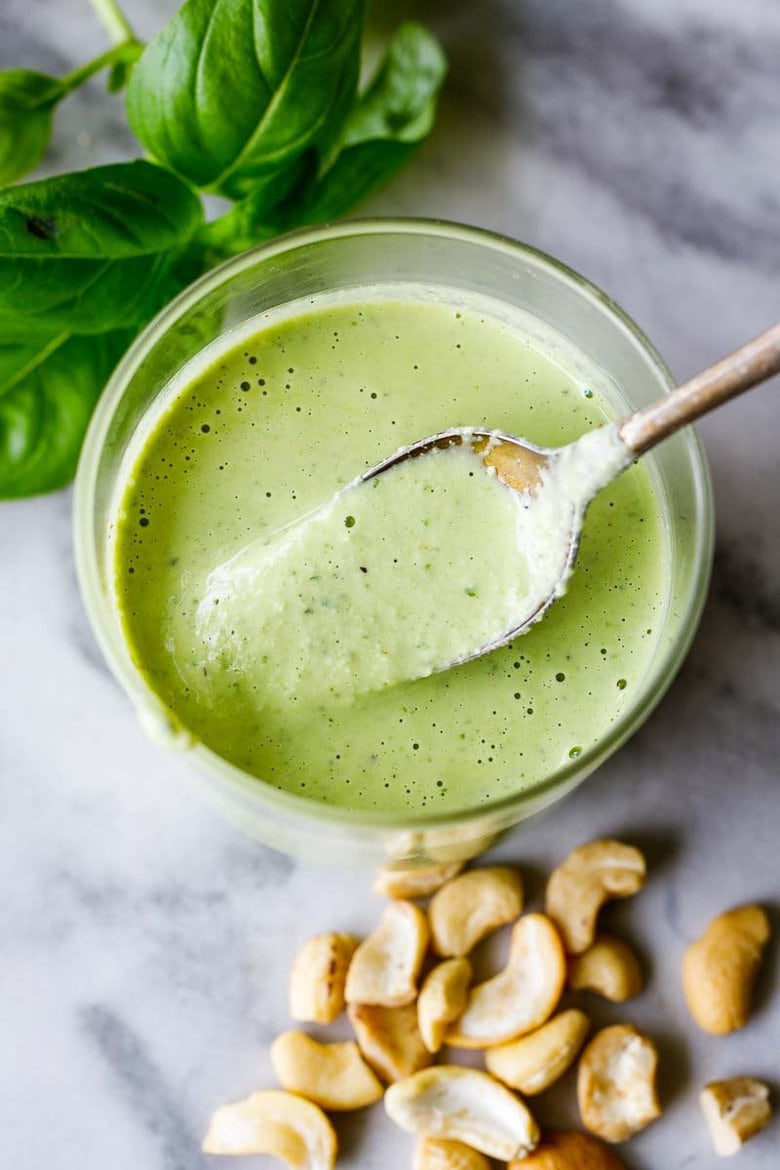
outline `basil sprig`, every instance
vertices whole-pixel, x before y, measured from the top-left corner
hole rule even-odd
[[[435,38],[417,23],[401,24],[369,86],[358,92],[364,0],[187,0],[165,28],[143,49],[113,0],[99,0],[118,43],[106,53],[61,80],[20,68],[0,73],[0,188],[36,166],[49,143],[55,106],[96,71],[110,69],[109,89],[127,84],[127,119],[151,159],[100,167],[0,190],[0,498],[19,497],[60,487],[71,479],[91,411],[111,370],[133,336],[168,299],[211,264],[283,230],[338,217],[399,170],[431,130],[447,63]],[[224,195],[234,203],[220,218],[206,224],[199,192]]]

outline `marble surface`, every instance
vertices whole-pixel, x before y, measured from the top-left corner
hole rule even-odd
[[[87,626],[74,579],[68,492],[0,508],[0,940],[0,1098],[2,1163],[20,1170],[198,1170],[215,1164],[197,1148],[212,1107],[271,1082],[266,1045],[286,1024],[285,975],[296,946],[314,930],[335,927],[365,932],[380,909],[365,880],[296,863],[237,834],[197,800],[143,736],[125,699],[109,676]],[[779,317],[780,289],[780,7],[772,0],[491,0],[403,4],[387,2],[373,16],[380,28],[402,9],[427,18],[449,46],[453,71],[436,135],[408,172],[364,210],[449,217],[499,229],[551,251],[602,285],[639,320],[681,377]],[[775,382],[704,423],[718,507],[717,563],[707,611],[688,660],[666,700],[639,735],[573,797],[499,846],[496,857],[522,862],[534,900],[544,871],[577,841],[612,833],[644,845],[652,870],[642,897],[608,916],[637,943],[651,977],[647,991],[627,1009],[600,1009],[598,1019],[630,1018],[647,1027],[660,1044],[665,1117],[624,1150],[629,1170],[706,1170],[716,1162],[696,1106],[696,1091],[705,1079],[741,1072],[780,1082],[780,1002],[776,946],[760,984],[755,1017],[747,1031],[721,1041],[695,1034],[682,1002],[679,979],[681,952],[714,912],[743,900],[759,899],[777,915],[780,898],[780,699],[779,387]],[[66,71],[101,48],[104,39],[87,5],[75,0],[3,0],[0,10],[0,64]],[[133,148],[117,102],[107,99],[98,82],[63,109],[48,166],[55,169],[126,157]],[[383,1170],[409,1165],[410,1141],[383,1121],[380,1110],[338,1123],[346,1167]],[[780,1162],[780,1130],[776,1122],[740,1156],[744,1170],[776,1170]],[[172,0],[127,0],[141,31],[149,35]],[[539,1112],[544,1121],[574,1120],[571,1078]]]

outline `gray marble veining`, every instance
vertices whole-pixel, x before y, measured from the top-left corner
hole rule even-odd
[[[219,1102],[272,1083],[266,1045],[287,1024],[285,978],[296,945],[319,928],[368,929],[378,902],[354,875],[313,869],[247,841],[212,815],[143,735],[93,642],[76,590],[70,542],[69,493],[0,507],[0,939],[0,1099],[3,1103],[2,1163],[22,1169],[198,1170],[213,1163],[197,1150],[210,1110]],[[468,221],[510,234],[550,251],[603,286],[637,318],[681,378],[772,322],[780,312],[780,7],[771,0],[490,0],[459,4],[386,1],[373,7],[377,31],[405,12],[427,19],[447,42],[453,70],[436,134],[407,172],[365,207],[366,213],[427,215]],[[710,601],[691,653],[666,700],[633,741],[570,799],[500,845],[495,856],[524,863],[531,902],[538,901],[543,873],[576,842],[601,833],[625,836],[647,849],[652,879],[636,904],[614,907],[609,920],[636,943],[650,974],[648,989],[628,1010],[593,1006],[597,1020],[633,1019],[659,1039],[665,1117],[624,1150],[628,1170],[708,1170],[716,1162],[695,1103],[697,1087],[716,1076],[751,1072],[780,1088],[780,1004],[776,945],[758,991],[756,1016],[746,1031],[721,1041],[695,1034],[682,1000],[678,971],[682,950],[715,911],[750,898],[780,912],[780,525],[779,403],[777,382],[706,420],[702,428],[712,464],[718,509],[718,549]],[[0,8],[0,65],[67,70],[104,46],[101,31],[81,0],[4,0]],[[117,99],[107,99],[97,82],[63,108],[47,166],[53,170],[126,157],[133,149]],[[410,1141],[386,1124],[379,1111],[338,1122],[345,1167],[386,1170],[409,1164]],[[777,1170],[780,1146],[777,1122],[740,1156],[745,1170]],[[576,1122],[571,1077],[538,1110],[543,1121]],[[149,36],[173,3],[129,0],[139,31]]]

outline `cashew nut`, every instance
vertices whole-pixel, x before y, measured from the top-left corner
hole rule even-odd
[[[576,847],[560,866],[555,869],[548,882],[546,897],[546,912],[559,928],[567,953],[578,954],[587,949],[593,942],[597,915],[602,905],[610,899],[626,897],[637,892],[644,885],[646,873],[645,859],[637,848],[613,840],[598,840]]]
[[[448,881],[457,875],[463,867],[464,862],[456,862],[449,864],[441,864],[413,867],[398,868],[392,865],[386,865],[378,868],[373,886],[374,892],[379,895],[396,899],[408,899],[425,897],[432,894]]]
[[[417,995],[417,979],[429,941],[429,931],[426,916],[416,905],[406,901],[394,901],[387,906],[374,932],[357,947],[348,971],[345,995],[347,1002],[395,1007],[411,1003]]]
[[[530,1155],[509,1164],[508,1170],[625,1170],[624,1164],[613,1151],[592,1136],[578,1131],[550,1131],[545,1133],[542,1143]]]
[[[388,1083],[400,1080],[428,1066],[432,1062],[432,1057],[425,1045],[419,1030],[416,1005],[412,1004],[399,1008],[388,1008],[372,1005],[355,1004],[348,1007],[348,1015],[356,1033],[359,1047],[364,1057],[382,1080]]]
[[[433,968],[425,980],[420,991],[417,1003],[418,1022],[421,1035],[427,1049],[432,1053],[437,1053],[442,1047],[448,1027],[458,1019],[466,1006],[468,990],[473,974],[471,965],[467,958],[449,958]]]
[[[301,1095],[327,1111],[346,1111],[359,1109],[378,1101],[383,1093],[383,1086],[361,1056],[358,1046],[354,1041],[322,1044],[301,1031],[289,1031],[277,1037],[270,1049],[271,1063],[278,1081],[284,1089]]]
[[[508,963],[502,972],[472,989],[464,1012],[446,1037],[446,1043],[461,1048],[483,1048],[500,1044],[540,1027],[554,1011],[563,989],[566,972],[565,956],[558,933],[550,920],[541,914],[530,914],[520,918],[512,931]]]
[[[291,970],[289,990],[290,1017],[301,1022],[332,1023],[344,1009],[344,991],[347,971],[353,955],[358,945],[358,940],[349,934],[326,933],[315,936],[306,941],[297,953]]]
[[[749,1018],[753,985],[761,963],[762,952],[769,938],[770,928],[767,915],[758,905],[746,905],[721,914],[713,920],[699,939],[689,946],[683,962],[683,988],[690,1012],[700,1028],[709,1033],[719,1035],[727,1034],[744,1026]]]
[[[391,1086],[385,1093],[385,1107],[391,1119],[402,1128],[410,1132],[460,1141],[489,1156],[505,1160],[518,1157],[534,1148],[539,1140],[538,1128],[531,1114],[520,1100],[486,1073],[460,1066],[440,1065],[420,1072]]]
[[[485,853],[497,839],[498,831],[486,832],[484,822],[479,822],[479,827],[473,823],[454,827],[438,828],[424,831],[416,830],[396,830],[384,835],[384,847],[388,857],[397,862],[415,864],[426,862],[437,864],[461,863]]]
[[[643,1129],[661,1114],[654,1085],[657,1062],[657,1052],[651,1040],[629,1025],[613,1025],[598,1032],[586,1047],[579,1064],[577,1089],[578,1103],[583,1123],[587,1129],[608,1142],[621,1142]]]
[[[337,1151],[337,1139],[331,1123],[319,1107],[291,1093],[274,1090],[256,1092],[241,1101],[220,1107],[213,1115],[202,1148],[205,1153],[226,1155],[269,1154],[283,1160],[291,1170],[334,1170]]]
[[[516,870],[505,867],[487,867],[468,871],[446,883],[432,898],[429,908],[429,916],[433,947],[437,954],[446,957],[467,955],[486,935],[517,918],[522,908],[522,885],[520,875]]]
[[[708,1083],[701,1091],[699,1100],[712,1137],[715,1150],[718,1155],[728,1156],[738,1152],[742,1145],[767,1125],[771,1117],[768,1086],[749,1077],[736,1077],[724,1081]]]
[[[590,1027],[588,1017],[580,1010],[570,1009],[560,1013],[538,1029],[516,1040],[487,1050],[485,1055],[487,1068],[493,1075],[511,1087],[527,1095],[534,1095],[543,1091],[560,1078],[573,1062],[582,1047]]]
[[[413,1160],[413,1170],[490,1170],[489,1163],[483,1155],[471,1147],[456,1141],[420,1136],[415,1144]]]
[[[621,1003],[639,994],[643,986],[643,977],[638,958],[628,944],[613,936],[600,933],[588,949],[572,958],[569,963],[568,981],[570,989],[592,991],[613,1002]]]

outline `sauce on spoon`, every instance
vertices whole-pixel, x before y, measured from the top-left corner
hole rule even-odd
[[[357,695],[445,670],[507,644],[538,620],[564,591],[573,566],[584,516],[593,497],[640,454],[687,423],[770,376],[780,365],[780,329],[778,325],[659,401],[622,422],[597,429],[564,448],[545,450],[499,432],[459,428],[428,437],[396,453],[339,491],[328,503],[269,540],[256,541],[211,572],[196,615],[197,633],[213,659],[228,658],[240,668],[243,652],[266,667],[265,686],[271,702],[352,701]]]
[[[196,614],[197,634],[212,661],[231,660],[239,669],[262,662],[266,694],[271,702],[308,704],[321,700],[350,702],[359,694],[435,673],[505,642],[540,616],[563,590],[574,559],[581,517],[592,495],[633,458],[610,425],[590,433],[548,459],[541,450],[521,491],[515,474],[511,487],[499,463],[505,436],[463,428],[425,441],[411,458],[407,450],[347,485],[322,507],[268,539],[257,540],[212,571]]]

